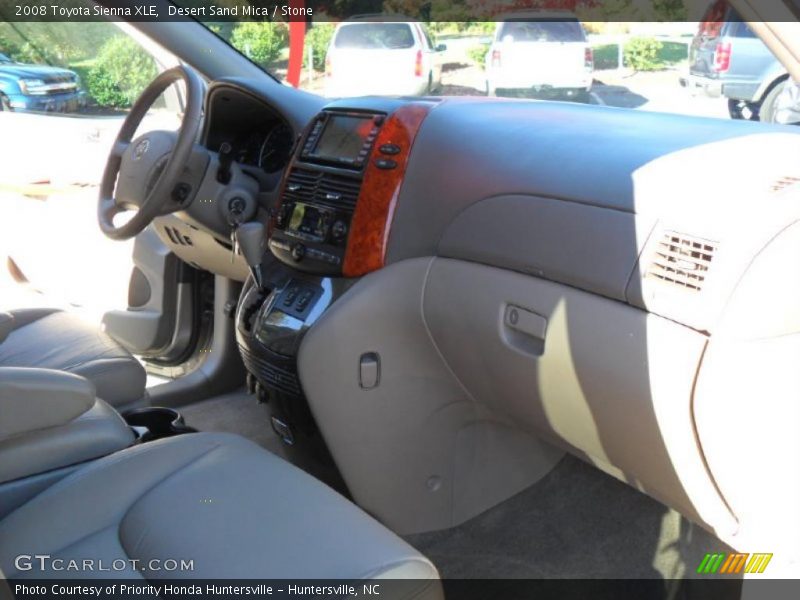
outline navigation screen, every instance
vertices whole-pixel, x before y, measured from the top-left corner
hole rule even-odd
[[[363,145],[373,126],[372,117],[364,117],[337,115],[329,118],[320,139],[312,153],[313,157],[337,161],[351,162],[356,160]]]

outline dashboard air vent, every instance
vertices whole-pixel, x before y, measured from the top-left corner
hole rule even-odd
[[[357,179],[321,171],[314,171],[298,168],[294,168],[288,177],[284,194],[284,201],[312,203],[336,209],[354,211],[360,190],[361,182]]]
[[[715,243],[673,232],[666,232],[656,248],[655,256],[648,269],[647,277],[692,291],[700,291],[707,277],[710,265],[717,248]]]
[[[177,245],[189,246],[193,246],[193,243],[190,237],[181,233],[177,228],[166,226],[164,230],[166,234],[173,243]]]

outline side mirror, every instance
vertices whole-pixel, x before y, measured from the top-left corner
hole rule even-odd
[[[447,50],[447,48],[446,44],[438,44],[435,49],[437,53],[438,52],[443,52]]]

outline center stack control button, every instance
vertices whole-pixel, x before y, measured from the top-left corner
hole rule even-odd
[[[296,298],[299,290],[295,287],[291,287],[293,288],[289,289],[284,299],[283,304],[285,306],[291,306],[294,302]]]
[[[309,290],[305,290],[300,296],[297,303],[297,310],[301,312],[305,310],[314,294],[314,292]]]
[[[389,155],[396,155],[400,153],[401,149],[398,145],[389,143],[380,145],[379,150],[382,154]]]
[[[375,160],[375,166],[381,169],[386,170],[393,169],[397,167],[397,163],[395,160],[389,159],[380,158]]]
[[[291,247],[289,243],[284,241],[273,238],[269,242],[271,247],[287,252],[291,251]]]
[[[339,220],[335,221],[331,229],[331,234],[332,238],[336,241],[341,241],[345,236],[347,232],[347,223],[343,220]]]

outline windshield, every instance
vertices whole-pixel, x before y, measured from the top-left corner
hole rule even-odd
[[[370,16],[364,23],[356,17],[310,21],[298,28],[283,22],[205,22],[206,26],[267,72],[286,83],[329,98],[365,96],[489,96],[562,101],[717,118],[782,123],[782,115],[797,114],[784,92],[791,87],[787,71],[726,2],[714,2],[702,22],[668,20],[645,22],[596,22],[579,12],[559,14],[554,18],[523,14],[479,22],[451,22]],[[710,36],[712,11],[725,19],[712,25],[715,31],[733,32],[720,43]],[[294,43],[295,56],[289,52],[290,31],[303,39],[301,44]]]
[[[10,63],[12,62],[11,59],[4,54],[0,53],[0,63]]]

